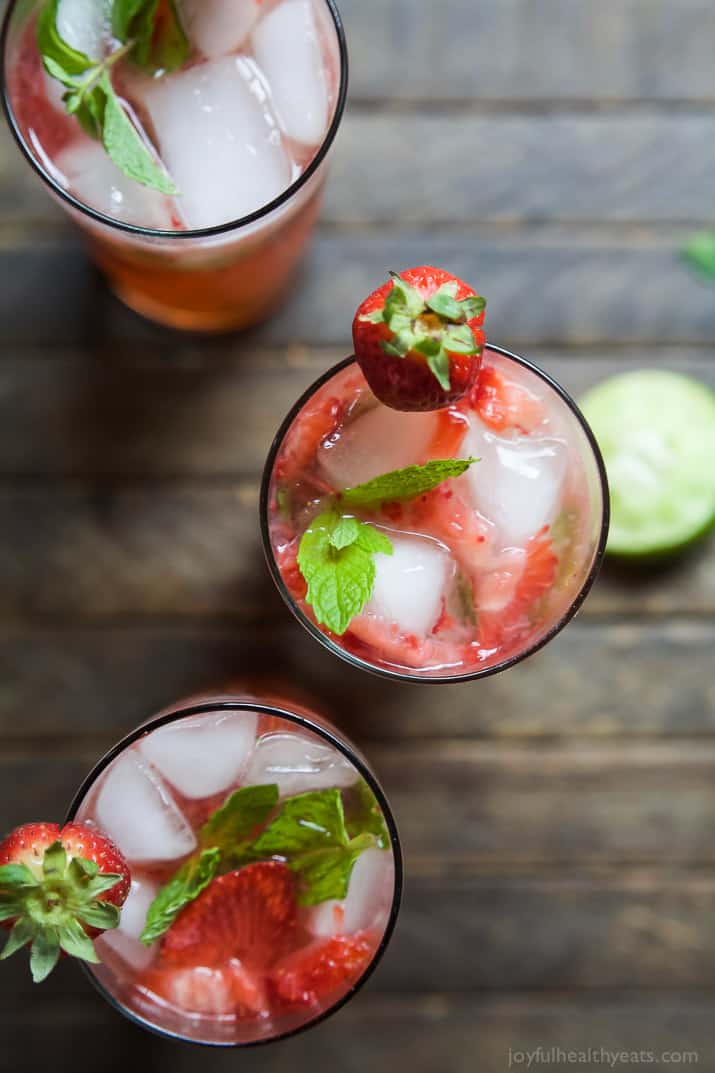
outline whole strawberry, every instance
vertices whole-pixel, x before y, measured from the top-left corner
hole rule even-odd
[[[457,402],[473,386],[479,369],[485,337],[482,331],[486,301],[464,282],[446,271],[422,265],[397,274],[390,273],[392,280],[371,294],[358,308],[352,327],[355,356],[374,395],[384,404],[398,410],[419,411],[439,409]]]
[[[30,964],[34,982],[43,981],[56,965],[61,951],[89,962],[98,963],[92,937],[118,925],[121,907],[130,891],[130,873],[126,861],[113,843],[95,829],[79,823],[69,823],[62,828],[52,823],[29,823],[15,829],[0,844],[0,920],[12,929],[0,958],[4,959],[30,943]]]

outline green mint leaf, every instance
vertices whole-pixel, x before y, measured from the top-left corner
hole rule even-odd
[[[55,936],[45,932],[39,932],[33,942],[31,947],[30,964],[33,982],[41,983],[48,977],[55,967],[59,959],[60,953],[60,946]],[[95,954],[94,961],[98,960]]]
[[[276,806],[279,799],[278,785],[273,784],[244,787],[233,792],[224,803],[209,819],[200,830],[200,841],[203,846],[217,847],[221,850],[228,851],[238,842],[246,841],[259,825],[263,824]]]
[[[377,841],[373,835],[365,832],[351,841],[346,827],[341,794],[337,789],[304,793],[286,800],[279,814],[252,846],[256,858],[281,857],[298,878],[297,901],[302,905],[313,905],[332,898],[342,899],[346,896],[353,865],[358,856]]]
[[[331,545],[338,550],[349,546],[357,541],[360,530],[360,524],[355,518],[348,516],[343,516],[336,524],[329,536],[329,540]]]
[[[462,307],[455,297],[456,287],[445,284],[426,300],[427,307],[444,319],[458,323],[464,319],[464,313]]]
[[[11,931],[3,949],[0,953],[0,960],[7,959],[33,939],[37,933],[37,926],[33,921],[26,917],[22,917],[16,922]]]
[[[155,160],[122,106],[111,85],[108,74],[105,73],[100,84],[106,96],[102,137],[103,144],[114,163],[128,176],[141,184],[169,195],[178,195],[178,190],[168,176]]]
[[[384,503],[413,499],[430,491],[446,480],[461,476],[477,459],[471,457],[467,459],[454,459],[432,460],[423,465],[414,465],[379,476],[363,484],[344,490],[340,495],[341,506],[368,509],[375,509]]]
[[[689,238],[683,249],[683,254],[686,260],[701,273],[708,277],[715,277],[715,231],[697,233]]]
[[[375,578],[374,553],[379,552],[392,555],[392,546],[386,536],[365,523],[356,521],[358,528],[356,539],[347,546],[337,547],[332,543],[335,531],[344,532],[343,517],[334,510],[329,510],[315,518],[301,538],[298,554],[298,565],[308,586],[306,599],[313,609],[317,621],[338,635],[344,634],[354,617],[360,613],[372,595]]]
[[[88,925],[104,930],[114,929],[118,926],[120,919],[120,908],[108,902],[97,901],[77,907],[75,916]]]
[[[477,348],[472,330],[466,325],[458,325],[449,328],[444,334],[442,344],[445,350],[456,353],[468,355],[476,353]]]
[[[126,42],[130,35],[130,29],[132,22],[142,9],[147,6],[147,0],[113,0],[112,7],[112,32],[115,38],[122,42]],[[152,6],[157,6],[154,2]]]
[[[99,959],[95,951],[93,942],[84,930],[81,924],[76,920],[69,919],[57,928],[57,932],[60,947],[69,955],[94,964],[99,963]],[[37,938],[33,944],[33,954],[38,942]]]
[[[375,836],[379,848],[387,850],[390,846],[390,839],[379,804],[371,788],[363,778],[357,784],[343,792],[343,799],[346,829],[351,840],[355,839],[361,835],[370,834]]]
[[[73,48],[61,37],[57,28],[57,13],[60,0],[48,0],[38,15],[36,26],[36,41],[38,50],[51,77],[59,77],[48,66],[48,62],[55,64],[68,76],[79,75],[92,66],[93,62],[87,55]]]
[[[61,841],[57,840],[45,850],[43,858],[43,874],[44,878],[63,878],[67,870],[67,855]]]
[[[139,940],[147,946],[157,940],[172,924],[182,909],[197,897],[209,884],[217,873],[222,852],[216,847],[203,851],[197,856],[192,858],[183,865],[167,884],[160,889],[148,910],[145,926]]]
[[[450,364],[448,356],[444,349],[441,346],[437,354],[428,356],[427,363],[432,372],[443,390],[449,391],[451,386],[450,377]]]
[[[112,15],[113,32],[116,38],[123,42],[133,41],[131,56],[134,61],[151,73],[159,71],[172,71],[182,66],[190,53],[190,45],[180,19],[175,0],[167,0],[159,16],[159,0],[114,0]]]
[[[485,309],[487,304],[486,299],[481,296],[474,296],[463,299],[459,302],[464,318],[468,321],[480,315]]]
[[[18,863],[13,863],[0,866],[0,894],[8,893],[12,894],[16,891],[22,888],[37,886],[38,882],[31,871],[26,865]]]

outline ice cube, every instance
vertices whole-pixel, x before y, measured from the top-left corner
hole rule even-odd
[[[400,412],[378,405],[360,416],[348,425],[338,439],[325,441],[318,450],[317,456],[320,467],[332,486],[338,490],[365,482],[381,474],[423,461],[437,428],[437,418],[434,412]]]
[[[158,861],[173,861],[191,852],[196,847],[196,839],[168,789],[159,775],[142,757],[138,750],[130,749],[111,764],[106,773],[98,793],[95,809],[96,822],[115,842],[130,862]]]
[[[364,851],[358,858],[351,874],[347,896],[343,901],[329,900],[313,907],[306,913],[306,926],[315,937],[328,937],[336,934],[351,933],[373,927],[385,928],[391,907],[394,885],[394,862],[391,852],[375,848]]]
[[[56,16],[56,25],[59,36],[74,49],[83,53],[91,59],[100,59],[106,50],[111,38],[111,16],[112,0],[59,0]]]
[[[282,798],[313,790],[348,787],[358,779],[358,772],[338,750],[314,738],[294,733],[277,732],[265,735],[258,740],[246,778],[247,785],[277,783]]]
[[[86,204],[102,212],[125,222],[158,229],[172,230],[172,202],[167,197],[132,180],[117,168],[99,142],[83,139],[74,143],[59,154],[55,163],[71,192]]]
[[[146,80],[141,84],[142,104],[151,119],[161,157],[181,193],[177,203],[186,226],[195,229],[226,223],[251,213],[274,199],[289,185],[292,175],[291,164],[282,144],[281,136],[269,104],[267,92],[254,63],[246,57],[234,56],[195,65],[166,79]]]
[[[429,634],[439,619],[448,582],[455,572],[454,561],[443,546],[429,538],[417,536],[398,536],[392,531],[388,535],[393,547],[393,556],[379,553],[375,556],[376,577],[373,594],[365,609],[368,614],[374,614],[398,625],[402,632],[423,636]]]
[[[261,0],[180,0],[179,7],[184,27],[192,44],[207,58],[217,58],[239,50],[250,34],[261,13]]]
[[[289,137],[306,145],[318,145],[324,136],[328,121],[328,98],[326,74],[313,7],[311,0],[283,0],[260,20],[253,34],[253,47],[255,58],[262,69],[270,86],[272,100],[281,126]]]
[[[257,718],[255,712],[213,712],[167,725],[152,732],[140,741],[140,749],[143,755],[181,794],[193,799],[207,797],[226,789],[239,780],[247,768],[255,741]]]
[[[147,878],[133,874],[128,896],[122,908],[120,922],[118,928],[105,932],[97,942],[105,944],[137,971],[146,968],[153,959],[155,950],[140,943],[139,938],[144,928],[148,910],[157,893],[158,886]]]
[[[552,521],[557,510],[560,492],[567,466],[567,448],[564,442],[556,438],[516,435],[502,438],[484,427],[477,418],[471,417],[469,430],[462,444],[461,453],[465,458],[471,455],[480,459],[466,474],[476,508],[485,517],[495,525],[502,546],[522,546],[546,524]]]

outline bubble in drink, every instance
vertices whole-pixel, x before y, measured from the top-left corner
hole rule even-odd
[[[133,969],[143,970],[153,961],[156,951],[140,943],[139,938],[144,928],[148,910],[158,891],[158,885],[147,878],[141,877],[133,873],[130,891],[122,909],[119,926],[104,933],[97,941],[97,949],[101,958],[104,945],[108,947]]]
[[[343,900],[331,900],[310,908],[306,915],[307,927],[315,937],[351,933],[374,927],[384,927],[390,908],[394,883],[394,862],[390,855],[379,849],[368,849],[360,856],[353,868],[350,878],[347,897]]]
[[[251,32],[261,13],[262,0],[180,0],[179,8],[187,34],[194,45],[207,58],[217,58],[238,51],[244,47]]]
[[[448,583],[455,573],[455,564],[446,548],[431,539],[417,536],[399,536],[388,532],[393,548],[393,555],[379,554],[375,557],[376,578],[372,597],[365,609],[366,613],[376,615],[391,623],[396,623],[403,632],[423,636],[431,632],[440,617],[446,596]]]
[[[253,45],[256,59],[264,73],[271,88],[271,98],[283,131],[296,141],[312,147],[322,140],[327,126],[328,104],[328,93],[324,66],[312,0],[283,0],[262,18],[253,33]]]
[[[95,809],[96,822],[120,847],[130,863],[173,861],[191,852],[196,846],[195,836],[161,777],[136,750],[128,750],[109,766],[99,789]]]
[[[461,449],[462,457],[476,457],[481,461],[466,474],[476,509],[494,523],[501,546],[521,546],[544,526],[554,520],[568,463],[567,445],[561,440],[546,437],[514,435],[507,438],[489,430],[474,416]]]
[[[358,772],[339,751],[315,739],[292,733],[279,733],[266,734],[258,740],[246,777],[246,784],[277,784],[282,797],[333,787],[348,787],[357,781]]]
[[[188,798],[196,799],[211,796],[238,783],[247,769],[254,746],[257,716],[250,712],[224,712],[205,714],[160,728],[140,741],[141,753],[175,789]]]
[[[381,474],[410,465],[426,453],[437,428],[437,420],[434,413],[405,414],[379,405],[357,417],[343,428],[339,437],[330,437],[318,448],[317,461],[322,473],[336,489],[342,489],[363,483]]]

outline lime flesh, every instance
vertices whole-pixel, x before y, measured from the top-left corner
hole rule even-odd
[[[611,494],[611,523],[607,551],[619,556],[644,557],[673,554],[701,536],[715,521],[715,393],[696,380],[675,372],[645,369],[614,376],[588,392],[580,403],[605,459]]]

